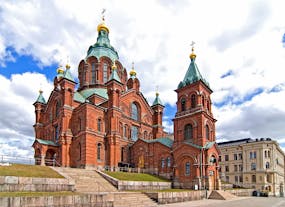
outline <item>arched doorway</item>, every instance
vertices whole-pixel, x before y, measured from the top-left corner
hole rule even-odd
[[[41,163],[41,152],[39,148],[38,148],[36,149],[35,150],[34,158],[35,160],[35,165],[40,165]]]
[[[52,149],[48,149],[46,153],[45,160],[45,165],[48,166],[55,166],[56,164],[56,160],[57,154],[56,156],[56,151]]]

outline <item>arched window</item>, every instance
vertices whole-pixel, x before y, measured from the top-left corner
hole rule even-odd
[[[202,97],[202,105],[204,108],[205,104],[205,99],[203,95]]]
[[[185,175],[188,176],[190,175],[190,162],[186,162],[185,165]]]
[[[187,140],[191,141],[193,138],[193,129],[191,124],[187,124],[186,126],[185,124],[184,131],[184,139]]]
[[[196,98],[195,94],[192,94],[191,97],[191,108],[195,108],[196,106]]]
[[[167,167],[170,167],[171,165],[171,161],[170,157],[167,157]]]
[[[269,153],[267,153],[269,158],[270,158],[270,151],[267,152]]]
[[[79,155],[78,156],[78,160],[81,160],[81,144],[79,142],[78,147],[78,151]]]
[[[137,120],[138,122],[139,119],[138,108],[136,104],[134,103],[132,103],[131,108],[132,109],[131,114],[132,119]]]
[[[83,68],[82,75],[83,84],[85,84],[86,80],[86,70],[87,69]]]
[[[56,117],[58,117],[60,111],[61,103],[59,99],[56,104],[55,118]]]
[[[144,139],[147,139],[147,133],[148,135],[147,131],[144,131]]]
[[[132,141],[136,141],[138,138],[138,128],[136,126],[132,126],[131,137]]]
[[[206,135],[206,139],[209,140],[210,136],[210,135],[209,132],[210,134],[209,127],[207,124],[205,128]]]
[[[108,74],[108,67],[107,63],[104,63],[103,66],[103,82],[106,83],[107,82]]]
[[[55,142],[58,142],[59,138],[59,128],[57,124],[54,128],[56,129],[54,129],[55,131]]]
[[[82,129],[82,121],[80,117],[78,119],[78,130],[81,131]]]
[[[256,175],[252,175],[252,183],[256,183]]]
[[[165,166],[165,161],[163,157],[161,160],[161,168],[164,168]]]
[[[185,111],[186,109],[186,102],[184,98],[181,100],[181,111]]]
[[[102,145],[103,144],[99,143],[97,145],[97,160],[101,160],[101,151]]]
[[[121,162],[124,162],[124,147],[121,147]]]
[[[96,63],[94,62],[92,63],[91,74],[91,83],[94,84],[96,83]]]
[[[126,138],[127,138],[127,125],[124,125],[123,130],[123,137]]]
[[[267,161],[265,166],[267,170],[268,168],[269,170],[270,166],[269,161],[268,163]]]
[[[264,155],[265,153],[265,158],[267,158],[267,151],[265,149]]]
[[[101,124],[102,126],[102,122],[100,118],[97,120],[97,128],[98,132],[101,132],[102,128],[101,130],[102,127]]]

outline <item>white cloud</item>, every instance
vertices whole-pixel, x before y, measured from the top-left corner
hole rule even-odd
[[[39,87],[41,84],[41,88],[44,92],[45,99],[49,98],[47,96],[51,91],[52,87],[52,83],[49,82],[43,74],[33,73],[27,72],[23,74],[18,74],[12,75],[11,79],[8,79],[1,75],[0,76],[1,87],[0,92],[0,97],[2,97],[0,103],[1,112],[0,127],[0,154],[19,156],[21,155],[24,156],[33,154],[31,148],[34,138],[34,132],[33,128],[34,120],[34,108],[33,104],[37,98],[38,94]]]
[[[63,0],[61,1],[6,1],[0,3],[0,65],[12,58],[6,47],[13,47],[18,54],[30,54],[43,66],[49,65],[70,56],[73,74],[77,75],[76,69],[80,60],[85,57],[88,47],[96,41],[97,33],[96,28],[100,20],[100,12],[102,8],[106,8],[106,23],[109,27],[111,44],[117,49],[122,63],[129,71],[133,60],[137,71],[137,75],[141,82],[141,89],[148,100],[152,104],[156,85],[159,85],[160,97],[163,102],[175,106],[176,100],[176,94],[174,90],[183,78],[190,62],[188,56],[190,52],[190,44],[192,40],[196,42],[195,51],[197,55],[197,63],[201,73],[209,82],[214,92],[212,96],[213,102],[223,106],[215,109],[215,115],[218,120],[217,125],[217,135],[230,139],[247,137],[270,136],[277,138],[284,137],[285,131],[280,125],[282,121],[284,102],[281,98],[284,92],[284,79],[285,51],[282,41],[285,30],[283,2],[278,0],[274,1],[181,1],[173,3],[173,1],[90,1]],[[29,107],[17,107],[23,111],[28,112],[24,116],[30,124],[24,126],[25,135],[31,136],[33,114],[33,108],[29,104],[36,99],[30,99],[36,93],[30,84],[18,80],[23,80],[23,75],[18,75],[9,80],[1,76],[1,82],[6,83],[10,93],[5,92],[6,97],[12,96],[15,101],[26,103]],[[0,102],[7,107],[13,103],[9,98]],[[13,112],[4,117],[5,122],[14,117]],[[269,127],[262,127],[266,122],[260,121],[270,119]],[[231,69],[232,75],[220,78]],[[273,87],[279,87],[278,92],[270,93]],[[171,122],[166,122],[166,128],[171,127]],[[261,90],[259,94],[254,94],[257,90]],[[45,93],[46,99],[49,94]]]

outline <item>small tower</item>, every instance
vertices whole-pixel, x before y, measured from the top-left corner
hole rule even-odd
[[[43,96],[43,91],[41,90],[39,90],[39,95],[36,101],[33,105],[35,106],[35,113],[36,117],[34,127],[35,133],[35,137],[37,138],[41,138],[41,130],[40,130],[43,126],[42,120],[42,116],[46,107],[46,102],[44,97]]]
[[[163,131],[162,120],[164,109],[164,104],[163,106],[162,102],[159,97],[159,93],[157,91],[156,93],[156,97],[151,107],[152,108],[154,112],[153,117],[153,133],[154,139],[155,139],[159,138],[163,136]]]
[[[133,89],[137,91],[141,90],[140,89],[140,82],[136,76],[136,72],[134,68],[134,61],[132,64],[132,68],[130,72],[130,77],[127,82],[127,86],[128,90]]]
[[[66,64],[66,68],[65,71],[58,73],[57,78],[58,82],[58,86],[57,88],[59,92],[63,94],[63,101],[64,105],[71,106],[72,106],[73,100],[73,96],[75,88],[76,83],[71,73],[69,64]]]
[[[192,52],[190,55],[190,64],[183,80],[179,83],[178,87],[175,91],[177,92],[177,112],[174,119],[174,123],[175,143],[190,142],[199,146],[203,146],[209,141],[215,141],[215,120],[212,114],[211,107],[211,100],[210,96],[212,92],[210,88],[209,84],[202,76],[195,62],[196,58],[196,54],[194,52],[194,48],[192,45]]]
[[[108,81],[106,85],[107,85],[107,91],[109,99],[109,108],[117,107],[118,109],[119,105],[119,102],[120,96],[122,89],[122,84],[117,72],[117,67],[114,60],[112,67],[112,72]]]
[[[117,67],[114,60],[112,68],[112,73],[107,83],[106,82],[107,88],[108,100],[107,121],[108,125],[106,127],[107,135],[106,133],[107,141],[106,139],[109,150],[108,153],[111,153],[110,154],[106,156],[110,159],[108,161],[107,159],[107,164],[112,167],[116,167],[117,163],[119,162],[120,148],[118,143],[120,138],[118,125],[119,127],[119,118],[117,118],[121,116],[121,111],[119,107],[120,105],[120,98],[123,87],[123,86],[117,73]]]

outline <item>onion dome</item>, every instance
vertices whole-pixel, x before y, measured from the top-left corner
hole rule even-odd
[[[59,75],[63,75],[64,73],[64,68],[63,70],[62,65],[58,65],[60,66],[57,68],[57,74]]]
[[[106,26],[104,16],[102,17],[102,21],[97,27],[98,35],[96,43],[90,46],[87,52],[87,55],[85,59],[87,59],[90,57],[95,57],[98,59],[100,59],[102,57],[107,57],[111,59],[112,60],[118,60],[119,58],[118,54],[114,47],[110,44],[109,35],[109,28]]]
[[[136,77],[136,71],[134,69],[134,61],[132,64],[132,68],[129,74],[130,74],[131,77]]]
[[[42,94],[43,94],[43,91],[41,90],[39,90],[39,95],[35,103],[39,103],[46,104],[46,102]]]
[[[152,105],[153,106],[158,105],[162,105],[163,107],[163,104],[159,97],[159,93],[157,91],[156,93],[156,97]]]
[[[112,67],[112,72],[110,77],[108,81],[115,80],[120,83],[121,83],[121,81],[117,72],[117,67],[115,63],[115,62],[114,60]]]
[[[196,54],[194,52],[194,47],[192,47],[192,52],[189,56],[191,60],[195,59],[196,58]]]
[[[109,33],[109,29],[106,25],[104,20],[104,16],[102,19],[102,21],[97,27],[97,31],[100,32],[102,30],[107,31],[105,32]]]

